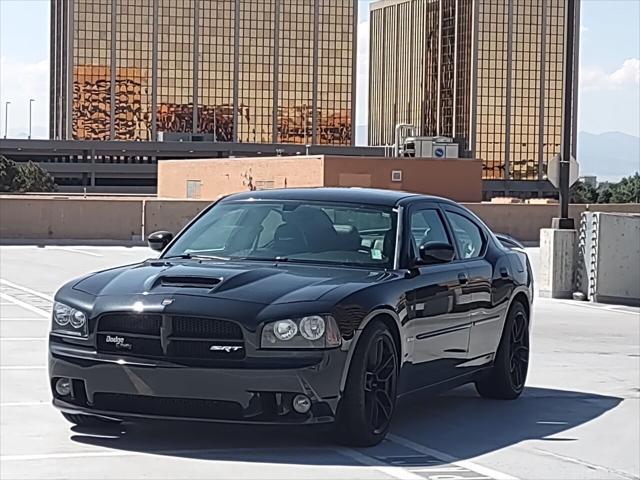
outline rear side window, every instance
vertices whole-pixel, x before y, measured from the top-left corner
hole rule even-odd
[[[452,227],[459,253],[461,259],[469,259],[479,257],[483,250],[485,243],[485,238],[480,227],[466,217],[455,212],[447,211],[446,215]]]

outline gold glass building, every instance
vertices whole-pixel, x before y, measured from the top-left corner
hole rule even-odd
[[[396,123],[408,123],[416,126],[420,135],[453,137],[465,155],[484,160],[484,179],[517,180],[538,180],[543,178],[548,160],[559,153],[561,140],[564,57],[564,0],[382,0],[371,5],[370,97],[369,102],[369,145],[393,145]],[[577,64],[577,49],[573,64]],[[576,110],[574,94],[574,119]]]
[[[50,134],[52,139],[129,140],[151,140],[160,138],[204,139],[227,142],[324,144],[353,145],[352,123],[354,102],[357,0],[51,0],[51,102]]]

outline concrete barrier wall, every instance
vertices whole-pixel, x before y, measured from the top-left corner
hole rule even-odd
[[[640,306],[640,216],[612,214],[599,214],[596,221],[597,235],[597,255],[595,268],[589,268],[588,275],[590,288],[589,295],[592,301],[630,304]]]
[[[478,215],[494,232],[508,234],[521,241],[528,242],[539,242],[540,229],[550,227],[553,218],[559,215],[559,205],[508,204],[474,203],[464,205]],[[582,212],[587,210],[600,212],[640,213],[640,204],[598,204],[590,205],[577,204],[569,206],[569,214],[574,220],[578,229]]]
[[[40,240],[53,239],[105,240],[119,240],[130,241],[141,235],[142,203],[139,199],[94,199],[68,198],[53,196],[0,196],[0,239],[36,239]]]
[[[159,230],[179,231],[196,215],[212,202],[201,200],[181,200],[142,198],[66,198],[55,196],[35,196],[31,195],[17,196],[0,196],[0,239],[5,241],[14,239],[35,240],[58,239],[128,241]],[[497,204],[481,203],[464,204],[477,214],[496,232],[505,233],[525,242],[538,242],[539,230],[550,226],[552,218],[558,214],[558,205]],[[594,211],[632,213],[640,213],[640,204],[621,205],[590,205],[589,210]],[[570,212],[578,227],[581,213],[586,210],[587,205],[571,205]]]
[[[144,235],[147,236],[151,233],[162,230],[169,231],[177,233],[195,217],[195,216],[212,203],[211,201],[191,200],[145,200],[144,217]]]

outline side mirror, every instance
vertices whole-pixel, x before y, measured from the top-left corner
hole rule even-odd
[[[151,249],[157,251],[162,251],[170,243],[174,236],[172,232],[164,231],[159,231],[153,233],[149,235],[147,239],[148,245]]]
[[[453,246],[447,243],[441,242],[427,242],[419,246],[419,256],[420,263],[424,265],[446,263],[451,262],[455,256],[455,252]]]

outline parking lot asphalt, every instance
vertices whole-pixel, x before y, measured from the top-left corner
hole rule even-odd
[[[527,389],[519,400],[508,402],[482,400],[472,388],[464,387],[436,397],[414,397],[400,403],[388,440],[371,449],[349,449],[334,444],[318,431],[300,429],[280,429],[168,422],[88,430],[72,426],[51,406],[46,367],[47,339],[52,294],[66,281],[87,272],[121,264],[133,263],[153,255],[147,248],[1,246],[0,255],[0,478],[174,478],[266,479],[277,478],[316,479],[420,479],[443,480],[476,479],[640,479],[640,309],[536,298],[533,320],[531,366]],[[535,266],[538,251],[528,250]]]

